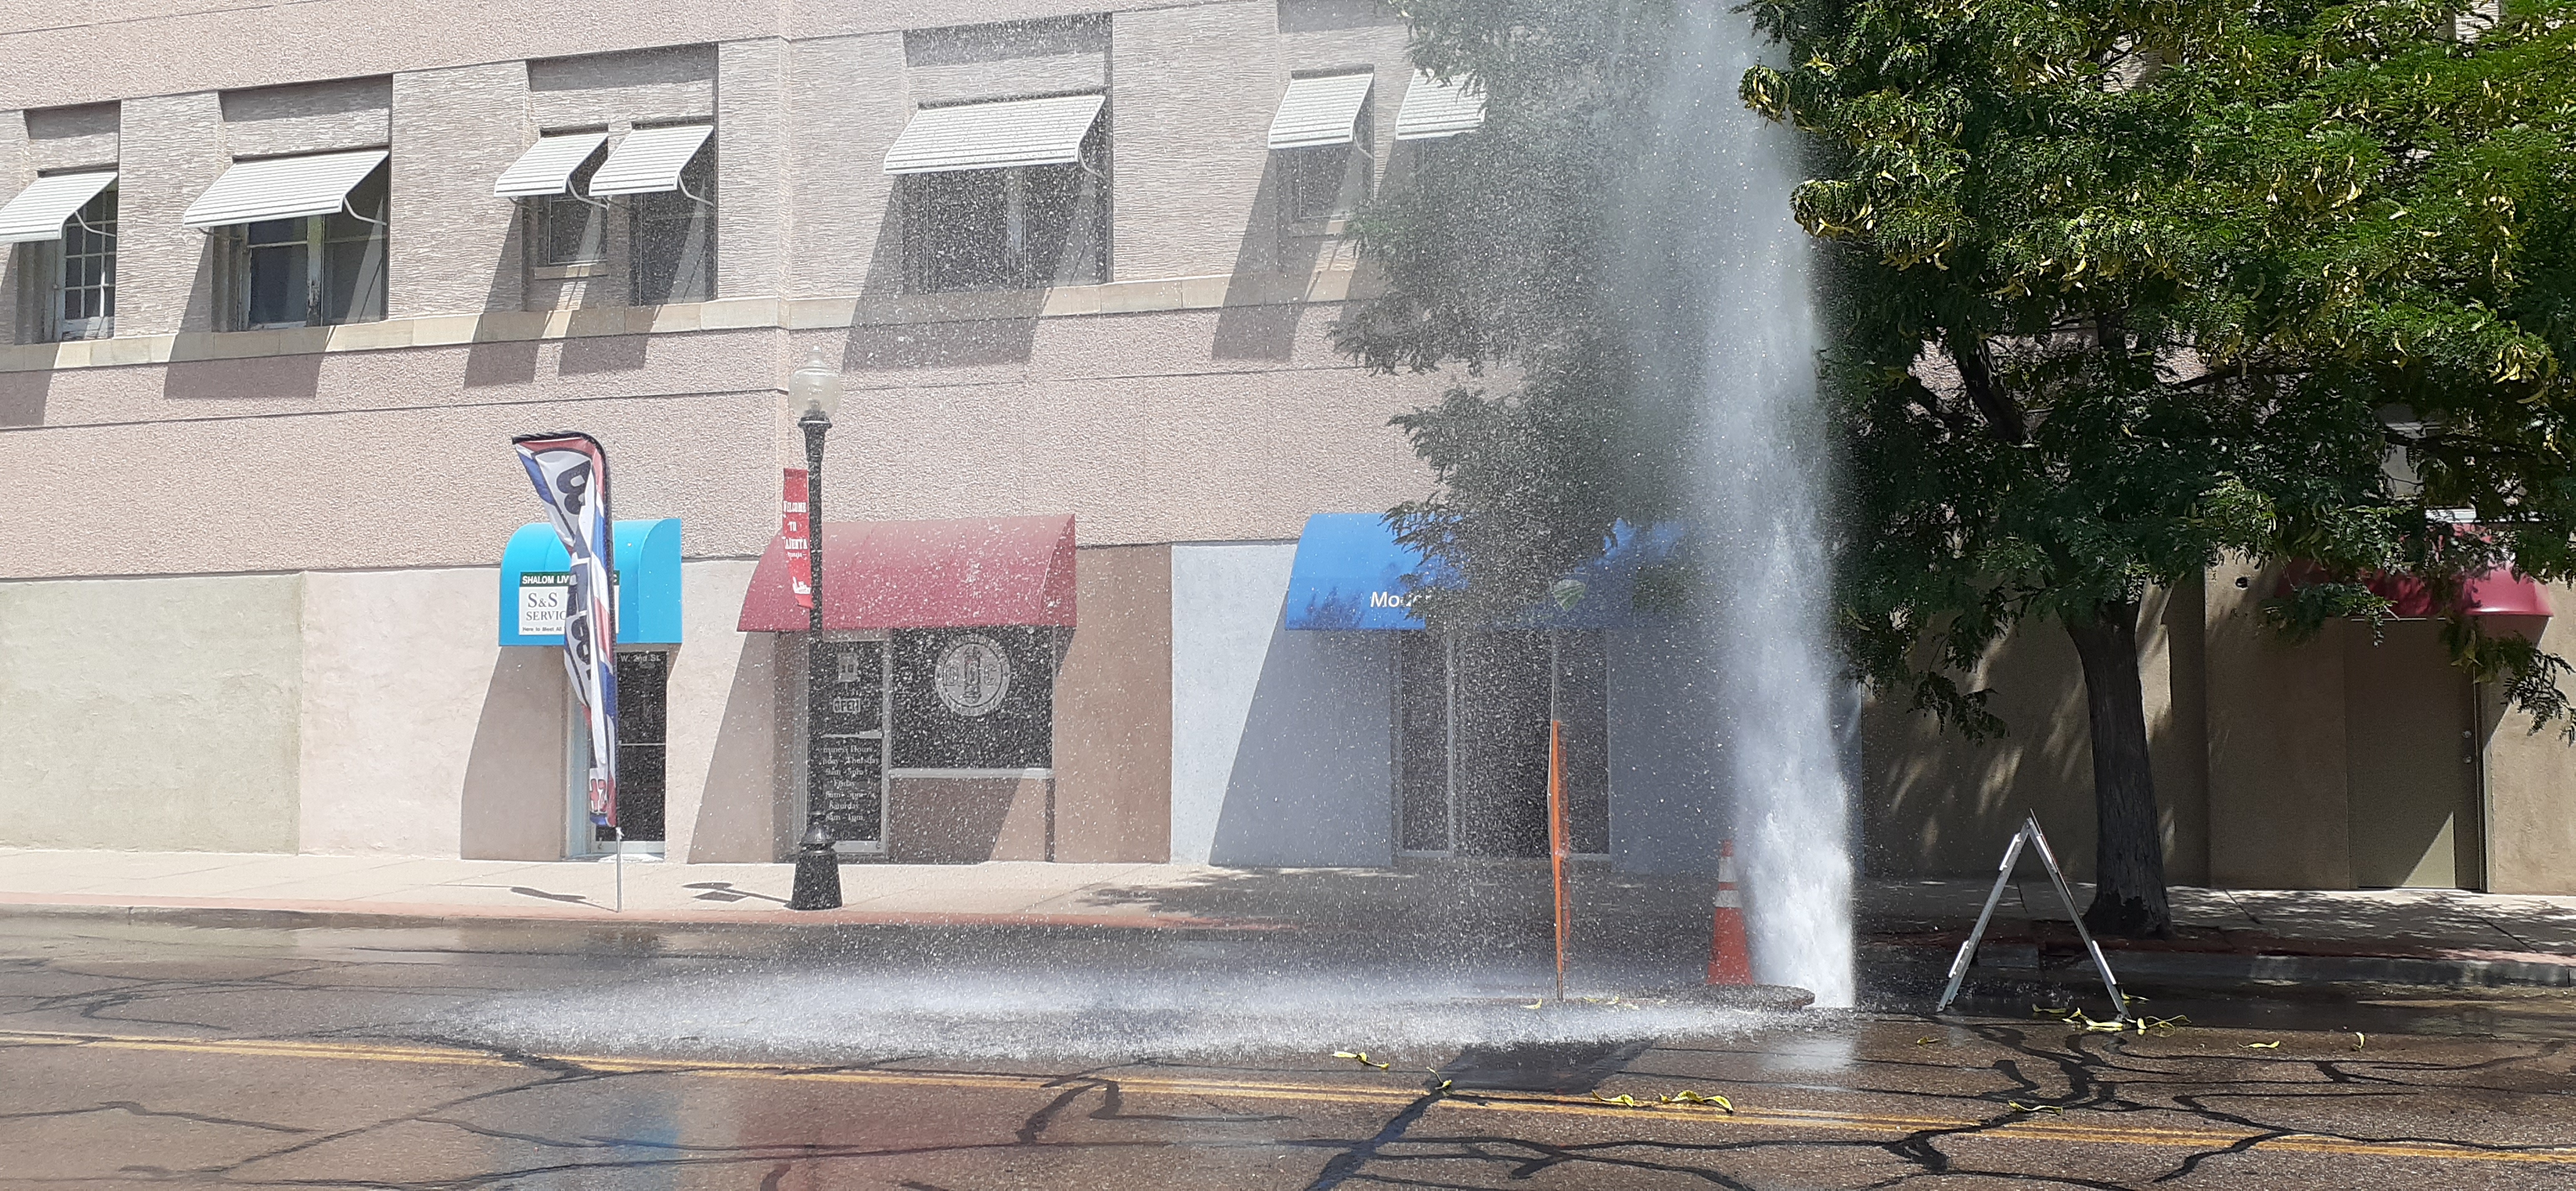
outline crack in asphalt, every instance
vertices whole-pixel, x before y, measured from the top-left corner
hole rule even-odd
[[[894,1146],[830,1140],[711,1145],[618,1135],[501,1127],[468,1115],[516,1097],[583,1085],[615,1088],[676,1073],[666,1070],[601,1070],[574,1060],[442,1036],[422,1022],[325,1027],[289,1035],[258,1035],[173,1013],[193,1000],[283,994],[401,999],[496,995],[494,989],[456,985],[395,985],[329,980],[334,963],[283,964],[268,972],[189,978],[93,970],[84,961],[8,959],[0,968],[8,980],[37,975],[97,982],[79,991],[8,997],[10,1018],[62,1013],[102,1024],[159,1026],[238,1038],[402,1040],[463,1049],[525,1068],[528,1077],[334,1130],[163,1108],[133,1099],[1,1114],[0,1123],[118,1113],[287,1135],[293,1140],[187,1174],[233,1187],[359,1186],[390,1191],[469,1191],[553,1174],[756,1167],[766,1189],[811,1163],[1019,1153],[1242,1149],[1330,1152],[1308,1191],[1354,1186],[1469,1187],[1483,1183],[1445,1181],[1462,1169],[1515,1182],[1566,1170],[1687,1179],[1736,1191],[1754,1186],[1735,1162],[1762,1154],[1879,1154],[1898,1165],[1869,1188],[1962,1178],[2102,1189],[2185,1182],[2215,1163],[2293,1136],[2370,1145],[2417,1145],[2498,1156],[2562,1151],[2549,1143],[2467,1139],[2290,1120],[2330,1108],[2439,1093],[2500,1103],[2565,1103],[2573,1096],[2562,1065],[2570,1040],[2512,1044],[2510,1054],[2458,1060],[2141,1052],[2145,1039],[2057,1030],[2047,1025],[1938,1022],[2002,1053],[1979,1066],[1857,1055],[1841,1061],[1836,1084],[1776,1077],[1729,1077],[1739,1102],[1796,1089],[1823,1089],[1929,1106],[1985,1109],[1974,1121],[1914,1130],[1896,1138],[1765,1137],[1695,1141],[1639,1136],[1572,1142],[1502,1132],[1418,1131],[1442,1101],[1485,1102],[1471,1093],[1426,1093],[1402,1105],[1366,1136],[1250,1139],[1066,1136],[1068,1121],[1194,1126],[1278,1124],[1302,1119],[1297,1113],[1235,1113],[1201,1095],[1206,1115],[1134,1112],[1117,1071],[1265,1072],[1264,1068],[1132,1059],[1053,1077],[1037,1086],[1052,1095],[997,1139]],[[1960,1146],[2032,1118],[2010,1101],[2088,1114],[2151,1114],[2176,1133],[2195,1123],[2243,1134],[2220,1144],[2194,1146],[2125,1182],[2015,1169],[1997,1160],[1963,1159]],[[403,1126],[426,1127],[585,1159],[518,1163],[468,1175],[423,1179],[274,1177],[262,1167]],[[793,1067],[785,1073],[981,1074],[939,1066],[931,1055]],[[1981,1088],[1942,1091],[1907,1083],[1986,1072]],[[1661,1054],[1730,1057],[1760,1053],[1747,1047],[1668,1047]],[[1654,1078],[1652,1050],[1628,1066],[1623,1078]],[[1880,1021],[1935,1023],[1930,1017],[1878,1015]]]

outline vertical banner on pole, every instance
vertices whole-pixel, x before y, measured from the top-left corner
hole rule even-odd
[[[808,470],[799,468],[784,469],[781,534],[789,570],[791,588],[799,606],[813,608],[808,510]]]
[[[513,445],[568,553],[571,582],[565,617],[565,660],[573,688],[587,715],[591,757],[587,786],[587,809],[595,826],[617,826],[616,781],[617,723],[615,651],[616,625],[613,534],[605,449],[591,436],[576,431],[513,436]]]

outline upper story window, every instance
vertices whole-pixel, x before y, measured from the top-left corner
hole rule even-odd
[[[64,228],[53,308],[55,337],[63,340],[105,338],[113,336],[117,226],[117,192],[111,186],[81,208]]]
[[[566,193],[527,200],[523,205],[532,229],[530,237],[533,264],[543,269],[603,264],[606,260],[610,204],[575,193]]]
[[[117,198],[114,171],[93,171],[43,176],[0,208],[0,243],[19,244],[22,324],[18,338],[28,341],[104,338],[113,336]]]
[[[305,327],[382,320],[386,314],[386,257],[389,223],[387,152],[365,151],[237,162],[187,210],[182,222],[216,236],[217,283],[226,330]]]
[[[675,185],[668,190],[633,194],[629,208],[630,290],[633,304],[646,306],[710,300],[713,296],[716,235],[715,165],[713,149],[697,152],[679,172]]]
[[[621,278],[631,304],[649,305],[710,300],[714,295],[716,236],[716,165],[710,124],[686,124],[633,129],[609,149],[607,132],[572,132],[542,136],[495,182],[495,195],[521,200],[529,262],[535,277],[550,279],[589,278],[615,286]]]
[[[918,293],[1041,288],[1057,285],[1100,283],[1108,274],[1107,136],[1100,94],[957,105],[917,111],[887,156],[885,170],[896,176],[905,290]]]
[[[1287,224],[1318,224],[1351,214],[1364,198],[1373,172],[1369,110],[1374,75],[1361,72],[1292,78],[1276,112],[1267,140],[1273,155],[1281,219]]]

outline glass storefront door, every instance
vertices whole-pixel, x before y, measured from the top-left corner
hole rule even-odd
[[[1407,855],[1534,858],[1547,855],[1548,726],[1552,714],[1562,725],[1569,843],[1576,854],[1603,854],[1608,850],[1607,667],[1599,632],[1570,630],[1558,632],[1405,633],[1396,646],[1395,796],[1399,850]]]
[[[626,854],[662,855],[667,837],[667,763],[669,671],[673,654],[667,650],[621,650],[616,657],[618,690],[617,759],[618,827],[593,825],[587,812],[586,771],[589,761],[589,739],[586,716],[567,691],[566,713],[572,728],[566,760],[568,812],[571,829],[569,856],[605,856],[618,851],[621,830]]]

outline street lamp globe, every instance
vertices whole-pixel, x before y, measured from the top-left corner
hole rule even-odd
[[[843,395],[841,370],[826,360],[822,348],[813,348],[806,361],[790,375],[788,389],[790,406],[801,416],[817,416],[828,422],[837,414]]]

